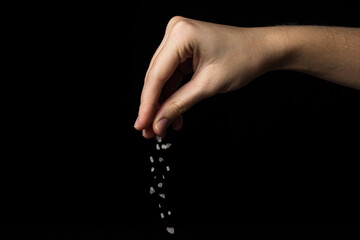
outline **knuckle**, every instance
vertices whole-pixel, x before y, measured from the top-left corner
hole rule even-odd
[[[167,31],[168,31],[173,35],[178,35],[187,37],[188,35],[194,32],[194,23],[189,19],[179,16],[174,16],[176,17],[172,17],[168,23],[167,27]]]
[[[179,100],[175,100],[177,101],[172,102],[170,106],[172,111],[174,115],[175,118],[175,116],[177,117],[181,115],[186,111],[185,106],[183,102]]]

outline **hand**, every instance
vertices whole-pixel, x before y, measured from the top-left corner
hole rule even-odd
[[[218,93],[231,91],[243,86],[272,67],[269,63],[274,62],[271,58],[275,58],[273,47],[270,47],[264,31],[256,28],[240,28],[203,22],[180,17],[174,17],[169,22],[162,42],[155,53],[148,68],[142,93],[138,117],[135,124],[136,130],[143,130],[144,137],[150,138],[156,135],[164,135],[167,128],[171,123],[176,131],[182,127],[182,114],[199,101]],[[178,90],[177,87],[182,80],[183,75],[193,71],[193,78]]]
[[[360,28],[352,28],[307,26],[287,26],[255,28],[241,28],[210,23],[179,17],[174,17],[169,22],[162,42],[153,56],[148,70],[145,79],[138,116],[134,127],[138,130],[142,130],[144,137],[150,138],[156,135],[163,136],[167,128],[171,123],[176,131],[182,128],[182,114],[199,101],[215,94],[235,90],[245,85],[258,76],[268,71],[279,69],[293,70],[303,72],[345,86],[360,89]],[[182,79],[183,75],[190,72],[194,73],[192,79],[178,90],[177,88]]]

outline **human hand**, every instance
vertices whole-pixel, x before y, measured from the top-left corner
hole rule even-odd
[[[174,17],[169,21],[164,38],[155,53],[150,63],[145,79],[138,116],[134,127],[138,130],[142,130],[144,137],[150,138],[156,135],[160,136],[164,135],[167,128],[171,123],[176,131],[182,128],[182,114],[199,101],[219,93],[235,90],[245,85],[258,76],[274,67],[270,64],[275,62],[273,58],[277,58],[274,50],[274,46],[269,44],[265,29],[255,28],[241,28],[210,23],[179,17]],[[191,80],[179,89],[177,88],[184,75],[193,71],[194,73]]]

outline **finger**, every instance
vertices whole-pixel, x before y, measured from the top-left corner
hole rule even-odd
[[[164,37],[163,37],[162,41],[154,54],[149,65],[149,69],[150,69],[154,61],[163,47],[168,38],[169,34],[171,31],[174,25],[175,24],[179,21],[185,18],[177,16],[172,18],[167,25]]]
[[[144,138],[149,139],[153,138],[156,134],[154,133],[151,127],[150,128],[146,128],[142,130],[142,134]]]
[[[179,43],[174,39],[169,38],[162,49],[158,54],[147,74],[141,97],[141,103],[139,111],[139,116],[136,127],[139,130],[141,130],[148,126],[152,123],[158,101],[164,85],[173,74],[178,65],[182,62],[190,55],[188,52],[188,46],[178,45]]]

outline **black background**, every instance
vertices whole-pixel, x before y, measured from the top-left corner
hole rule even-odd
[[[309,24],[359,27],[360,19],[353,1],[299,1],[295,2],[261,1],[246,2],[224,1],[198,3],[182,1],[160,3],[140,2],[130,5],[73,5],[51,6],[41,21],[40,32],[45,35],[44,64],[46,70],[42,72],[41,94],[32,114],[39,129],[32,130],[40,139],[39,144],[29,150],[40,159],[46,159],[45,164],[36,162],[32,180],[28,183],[33,202],[38,206],[43,217],[53,228],[49,236],[55,239],[160,239],[167,237],[155,204],[149,195],[150,167],[149,156],[154,149],[155,140],[146,140],[132,128],[137,114],[144,76],[151,58],[162,38],[167,22],[176,15],[224,24],[249,27],[283,24]],[[277,71],[265,74],[241,89],[202,101],[184,114],[184,128],[179,132],[169,132],[167,138],[173,145],[167,156],[172,165],[172,174],[169,180],[169,201],[173,208],[173,215],[178,239],[200,239],[214,236],[220,239],[260,234],[275,235],[280,232],[263,228],[314,228],[357,227],[358,199],[356,192],[358,180],[357,166],[360,134],[359,91],[336,85],[301,73]]]

